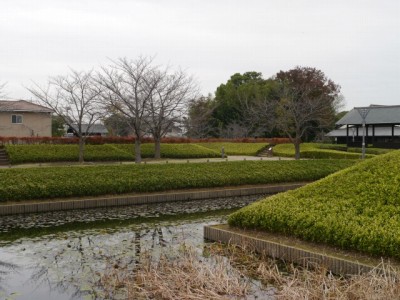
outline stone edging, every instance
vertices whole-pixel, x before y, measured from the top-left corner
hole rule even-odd
[[[56,201],[52,202],[51,201],[32,203],[27,202],[19,204],[0,205],[0,216],[5,215],[24,214],[31,213],[78,209],[119,206],[147,204],[154,203],[196,200],[217,198],[243,196],[262,194],[272,194],[289,190],[295,189],[306,184],[304,183],[295,183],[291,184],[269,185],[263,186],[213,189],[193,191],[185,191],[173,193],[160,193],[132,195],[125,195],[103,198]]]
[[[271,241],[264,239],[258,238],[232,231],[211,226],[204,226],[204,238],[211,241],[219,242],[241,246],[249,246],[257,252],[262,253],[273,258],[295,263],[304,266],[314,266],[318,265],[323,266],[330,270],[335,274],[358,274],[368,272],[375,268],[373,266],[355,261],[348,260],[319,253]]]

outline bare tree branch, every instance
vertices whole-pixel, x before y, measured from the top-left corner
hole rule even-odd
[[[188,117],[185,124],[188,137],[202,138],[209,137],[216,126],[212,121],[212,115],[214,111],[215,107],[211,94],[206,97],[202,96],[192,100],[189,102]]]
[[[5,88],[5,87],[7,83],[5,81],[4,83],[0,83],[0,99],[6,97]]]
[[[70,128],[73,128],[79,139],[79,161],[84,162],[84,146],[86,138],[90,135],[93,125],[100,120],[103,114],[99,107],[99,103],[101,99],[101,90],[96,86],[92,76],[93,71],[85,72],[78,72],[72,69],[70,75],[51,77],[49,80],[46,87],[42,87],[35,83],[33,88],[27,88],[36,98],[37,102],[53,109],[54,113],[61,117]]]
[[[300,144],[304,135],[307,131],[327,128],[334,122],[335,110],[341,99],[339,96],[340,87],[326,77],[322,71],[311,68],[304,68],[298,67],[294,69],[286,72],[281,72],[277,74],[277,80],[279,80],[282,86],[281,93],[281,98],[276,108],[276,127],[286,133],[289,138],[295,146],[295,158],[300,159]]]
[[[103,97],[107,104],[124,116],[133,132],[135,136],[135,163],[141,163],[141,141],[146,132],[145,122],[147,107],[161,79],[156,69],[152,64],[153,58],[140,57],[135,60],[129,60],[126,58],[121,58],[116,61],[108,68],[102,66],[102,72],[97,74],[97,82],[104,88]]]
[[[182,122],[182,116],[186,114],[185,110],[186,110],[189,102],[196,98],[197,94],[197,87],[194,82],[193,78],[189,77],[181,70],[171,74],[168,73],[168,68],[158,72],[158,78],[159,80],[154,92],[148,104],[145,121],[149,130],[155,141],[155,158],[160,158],[160,146],[161,138],[165,136],[172,127]]]

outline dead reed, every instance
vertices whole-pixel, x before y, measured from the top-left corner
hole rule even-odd
[[[126,299],[186,299],[190,300],[211,299],[234,299],[241,298],[250,293],[249,285],[247,281],[240,272],[231,267],[228,260],[221,256],[210,258],[206,258],[200,255],[196,251],[193,247],[182,246],[178,256],[171,256],[171,254],[162,254],[156,260],[149,255],[145,255],[141,257],[141,261],[136,270],[127,275],[125,271],[120,268],[112,268],[102,276],[101,283],[108,297],[112,299],[119,297]],[[207,264],[203,260],[208,260]]]
[[[232,246],[227,247],[214,245],[210,248],[213,255],[224,255],[230,258],[231,264],[242,271],[245,275],[258,279],[265,285],[273,285],[276,289],[274,295],[274,299],[302,299],[313,300],[326,299],[359,300],[363,299],[372,300],[400,299],[400,276],[399,271],[387,264],[381,264],[368,273],[350,276],[342,276],[334,275],[325,268],[321,266],[313,266],[313,268],[305,268],[272,260],[262,255],[257,254],[249,248],[240,248]]]
[[[202,255],[197,252],[194,247],[183,246],[177,255],[161,254],[159,258],[155,259],[148,254],[141,257],[141,261],[135,270],[129,270],[123,266],[117,265],[112,266],[102,275],[100,283],[106,293],[105,299],[186,299],[190,300],[205,299],[249,299],[255,292],[259,295],[270,295],[273,290],[272,299],[305,299],[309,300],[330,299],[355,300],[400,299],[400,274],[395,269],[388,265],[382,264],[369,273],[352,276],[337,276],[320,266],[309,269],[275,261],[255,253],[249,248],[242,248],[214,244],[204,248]],[[260,281],[262,287],[255,290],[255,285],[250,285],[250,279]]]

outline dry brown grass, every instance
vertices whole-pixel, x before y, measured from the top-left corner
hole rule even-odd
[[[312,269],[303,268],[275,261],[254,253],[249,248],[243,249],[231,246],[214,245],[204,248],[203,255],[211,258],[205,258],[197,253],[192,247],[183,247],[179,254],[174,256],[162,254],[156,261],[149,256],[145,256],[141,259],[141,263],[135,271],[129,271],[120,266],[116,265],[102,276],[101,285],[107,293],[107,298],[114,299],[119,295],[124,299],[244,299],[256,292],[249,283],[248,277],[261,281],[267,291],[274,287],[274,299],[347,299],[352,300],[365,299],[370,300],[385,299],[400,299],[400,274],[390,266],[382,264],[372,271],[366,274],[346,277],[333,275],[322,267],[318,266]]]
[[[213,246],[212,249],[213,254],[225,255],[229,257],[232,265],[241,270],[248,276],[259,279],[265,286],[269,284],[276,287],[274,297],[277,299],[304,299],[311,300],[328,299],[357,300],[361,299],[372,300],[400,299],[400,273],[389,265],[383,263],[370,272],[365,274],[349,276],[340,276],[334,275],[326,269],[320,266],[315,266],[312,268],[305,268],[274,261],[261,255],[256,254],[249,248],[245,249],[229,246],[230,247]]]
[[[190,300],[211,299],[234,299],[242,297],[250,293],[248,281],[244,279],[242,274],[230,266],[229,262],[226,258],[219,256],[212,259],[207,264],[202,261],[207,258],[202,257],[191,247],[184,246],[180,252],[178,257],[173,257],[163,254],[155,262],[150,256],[146,255],[141,258],[141,262],[137,269],[128,275],[124,271],[114,267],[101,277],[101,285],[105,287],[107,295],[111,300],[119,294],[124,299],[186,299]]]

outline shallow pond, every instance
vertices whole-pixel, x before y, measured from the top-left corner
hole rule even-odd
[[[121,263],[130,268],[134,268],[140,254],[149,250],[155,255],[165,248],[178,247],[184,243],[189,243],[200,249],[204,247],[203,232],[204,225],[224,222],[229,213],[260,198],[260,196],[253,196],[157,204],[125,207],[82,210],[2,217],[0,221],[0,299],[95,299],[97,294],[96,287],[100,274],[111,261]]]

